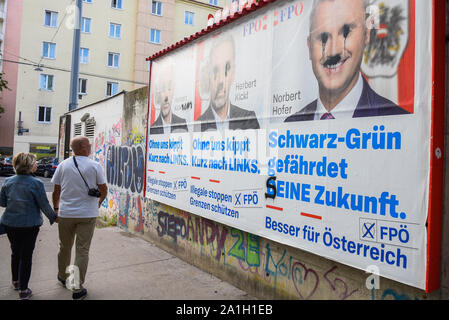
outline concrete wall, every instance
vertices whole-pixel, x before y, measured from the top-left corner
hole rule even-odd
[[[91,139],[92,147],[91,158],[99,162],[103,168],[108,181],[108,194],[100,209],[100,215],[108,217],[119,216],[125,205],[127,197],[142,195],[143,183],[143,167],[141,166],[137,169],[137,163],[143,164],[145,148],[146,120],[147,100],[147,88],[145,87],[129,93],[122,93],[113,97],[89,106],[71,112],[71,137],[74,137],[74,125],[79,122],[84,114],[89,113],[90,117],[95,119],[95,133]],[[131,177],[131,181],[124,177]]]
[[[122,117],[125,92],[122,93],[95,104],[78,109],[70,113],[71,117],[71,137],[74,137],[74,125],[78,123],[82,123],[82,130],[81,134],[85,136],[85,122],[81,122],[81,118],[87,113],[89,113],[89,119],[95,119],[95,131],[94,136],[90,137],[92,148],[91,158],[99,162],[104,170],[105,168],[107,156],[107,147],[111,145],[120,146],[122,138],[121,134],[122,130]],[[101,212],[104,216],[108,214],[108,201],[105,201]]]

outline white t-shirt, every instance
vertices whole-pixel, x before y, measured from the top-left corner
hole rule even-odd
[[[98,188],[98,185],[105,184],[106,180],[100,164],[84,156],[76,156],[76,161],[81,172],[89,187],[87,187],[74,164],[73,157],[68,158],[59,164],[51,181],[54,184],[61,185],[61,191],[59,207],[59,216],[63,218],[93,218],[98,216],[99,212],[99,198],[88,195],[88,188]]]

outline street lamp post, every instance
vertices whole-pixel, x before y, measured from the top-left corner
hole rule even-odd
[[[78,105],[78,87],[79,67],[80,45],[80,29],[82,14],[82,0],[76,0],[75,20],[74,31],[73,45],[72,58],[71,79],[70,86],[70,92],[69,111],[75,110]]]

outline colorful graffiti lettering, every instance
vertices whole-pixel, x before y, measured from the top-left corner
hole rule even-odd
[[[135,145],[139,145],[145,143],[145,136],[142,134],[138,132],[137,126],[134,126],[132,130],[127,134],[126,145],[130,146]]]
[[[173,240],[174,245],[181,245],[180,241],[186,241],[200,246],[204,255],[204,248],[210,247],[210,256],[217,261],[223,261],[224,265],[235,270],[236,265],[244,272],[248,272],[258,279],[272,286],[275,295],[279,288],[291,286],[300,299],[312,299],[320,285],[325,285],[336,299],[344,300],[354,295],[359,289],[351,288],[349,284],[341,278],[335,275],[337,267],[333,266],[321,275],[315,269],[296,259],[292,255],[288,255],[287,249],[274,252],[270,244],[266,243],[263,251],[261,250],[259,237],[241,230],[222,226],[210,220],[198,217],[176,210],[173,215],[160,208],[157,214],[157,224],[155,228],[158,237],[168,237]]]
[[[112,125],[112,133],[117,136],[119,137],[121,136],[122,126],[122,118],[120,118],[120,119],[117,123]]]
[[[133,193],[139,193],[143,190],[144,176],[144,152],[142,146],[130,147],[125,146],[119,147],[110,144],[107,149],[106,172],[107,180],[108,184],[114,186],[126,189]]]

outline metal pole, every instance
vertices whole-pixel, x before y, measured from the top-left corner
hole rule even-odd
[[[23,122],[21,118],[21,111],[19,111],[18,129],[18,134],[19,136],[23,135],[22,130],[23,126]]]
[[[71,79],[70,86],[70,92],[69,111],[75,110],[78,105],[78,86],[79,68],[80,46],[80,29],[82,13],[82,0],[76,0],[75,20],[74,31],[73,45],[72,58]]]

